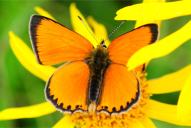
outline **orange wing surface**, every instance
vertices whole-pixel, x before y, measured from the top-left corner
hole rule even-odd
[[[88,56],[93,49],[93,47],[89,41],[85,39],[85,38],[74,32],[65,27],[57,22],[45,17],[37,15],[33,15],[31,19],[30,24],[30,34],[32,42],[32,45],[37,57],[40,64],[48,65],[57,64],[65,61],[69,61],[84,60],[84,58]]]
[[[109,57],[112,61],[114,63],[122,64],[126,65],[128,60],[133,54],[134,53],[141,48],[151,43],[156,41],[158,33],[158,28],[156,24],[146,24],[148,25],[144,25],[135,29],[120,36],[112,41],[108,48],[109,53]]]
[[[89,75],[90,73],[89,68],[87,64],[81,61],[77,61],[75,62],[67,63],[60,67],[52,76],[49,80],[47,84],[46,91],[46,97],[59,109],[65,112],[85,111],[87,111],[86,97],[88,86]]]
[[[104,77],[103,84],[102,92],[100,100],[100,102],[97,107],[97,111],[100,112],[105,111],[103,112],[107,112],[111,114],[114,113],[118,113],[123,111],[127,111],[128,109],[129,108],[138,101],[140,93],[139,87],[139,83],[135,75],[131,72],[129,72],[125,66],[117,64],[111,64],[106,70]]]

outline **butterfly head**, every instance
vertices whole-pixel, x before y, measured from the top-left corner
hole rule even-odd
[[[105,44],[105,40],[102,40],[100,44],[100,46],[104,47],[102,48],[107,48]]]
[[[102,44],[98,45],[98,47],[90,54],[88,58],[86,58],[86,60],[88,64],[88,66],[89,64],[91,68],[91,65],[93,69],[93,67],[100,68],[107,67],[110,63],[109,57],[107,49],[104,44],[100,43]]]

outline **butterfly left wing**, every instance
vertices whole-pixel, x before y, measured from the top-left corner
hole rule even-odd
[[[57,64],[65,61],[69,61],[84,60],[90,53],[93,49],[93,47],[89,41],[80,35],[70,30],[64,26],[57,22],[51,19],[41,16],[37,15],[33,15],[31,18],[30,25],[30,35],[32,44],[34,51],[35,52],[39,63],[41,64],[48,65]]]
[[[104,75],[102,91],[99,104],[98,103],[97,110],[99,112],[107,112],[111,114],[113,113],[117,113],[128,110],[128,108],[129,108],[138,101],[140,93],[139,87],[139,83],[137,79],[133,73],[127,70],[127,69],[125,66],[117,64],[110,64],[106,70],[105,74]]]
[[[52,75],[47,84],[45,93],[47,98],[59,109],[64,112],[70,112],[83,111],[87,111],[86,96],[88,86],[89,76],[89,68],[87,64],[82,61],[74,61],[76,62],[67,63],[62,66]]]

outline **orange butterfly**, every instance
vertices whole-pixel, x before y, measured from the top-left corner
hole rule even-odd
[[[140,89],[139,80],[133,72],[127,70],[126,64],[131,55],[141,48],[153,42],[157,39],[158,29],[156,24],[148,24],[137,28],[120,36],[112,41],[107,49],[102,41],[96,49],[87,39],[86,39],[80,35],[70,30],[57,22],[42,16],[35,15],[31,17],[30,28],[30,35],[33,48],[39,63],[45,65],[57,64],[63,62],[68,62],[59,67],[51,77],[47,83],[45,90],[46,97],[50,101],[60,110],[71,113],[80,111],[85,112],[106,112],[110,114],[126,111],[139,100],[140,94]],[[136,69],[140,71],[143,69]]]

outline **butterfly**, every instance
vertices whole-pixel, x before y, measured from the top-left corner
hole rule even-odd
[[[86,38],[71,30],[59,23],[51,19],[37,15],[32,15],[30,22],[30,36],[34,53],[35,53],[39,64],[46,65],[53,65],[66,62],[58,68],[49,79],[46,85],[45,94],[48,100],[59,110],[63,112],[75,113],[76,112],[93,112],[98,113],[105,112],[109,114],[113,114],[123,112],[125,112],[138,102],[141,94],[139,80],[135,74],[127,69],[126,65],[130,57],[139,49],[151,43],[156,41],[158,33],[158,28],[156,24],[147,24],[137,28],[118,37],[112,41],[108,47],[106,47],[103,41],[95,48]],[[144,70],[144,65],[136,69],[138,71]]]

